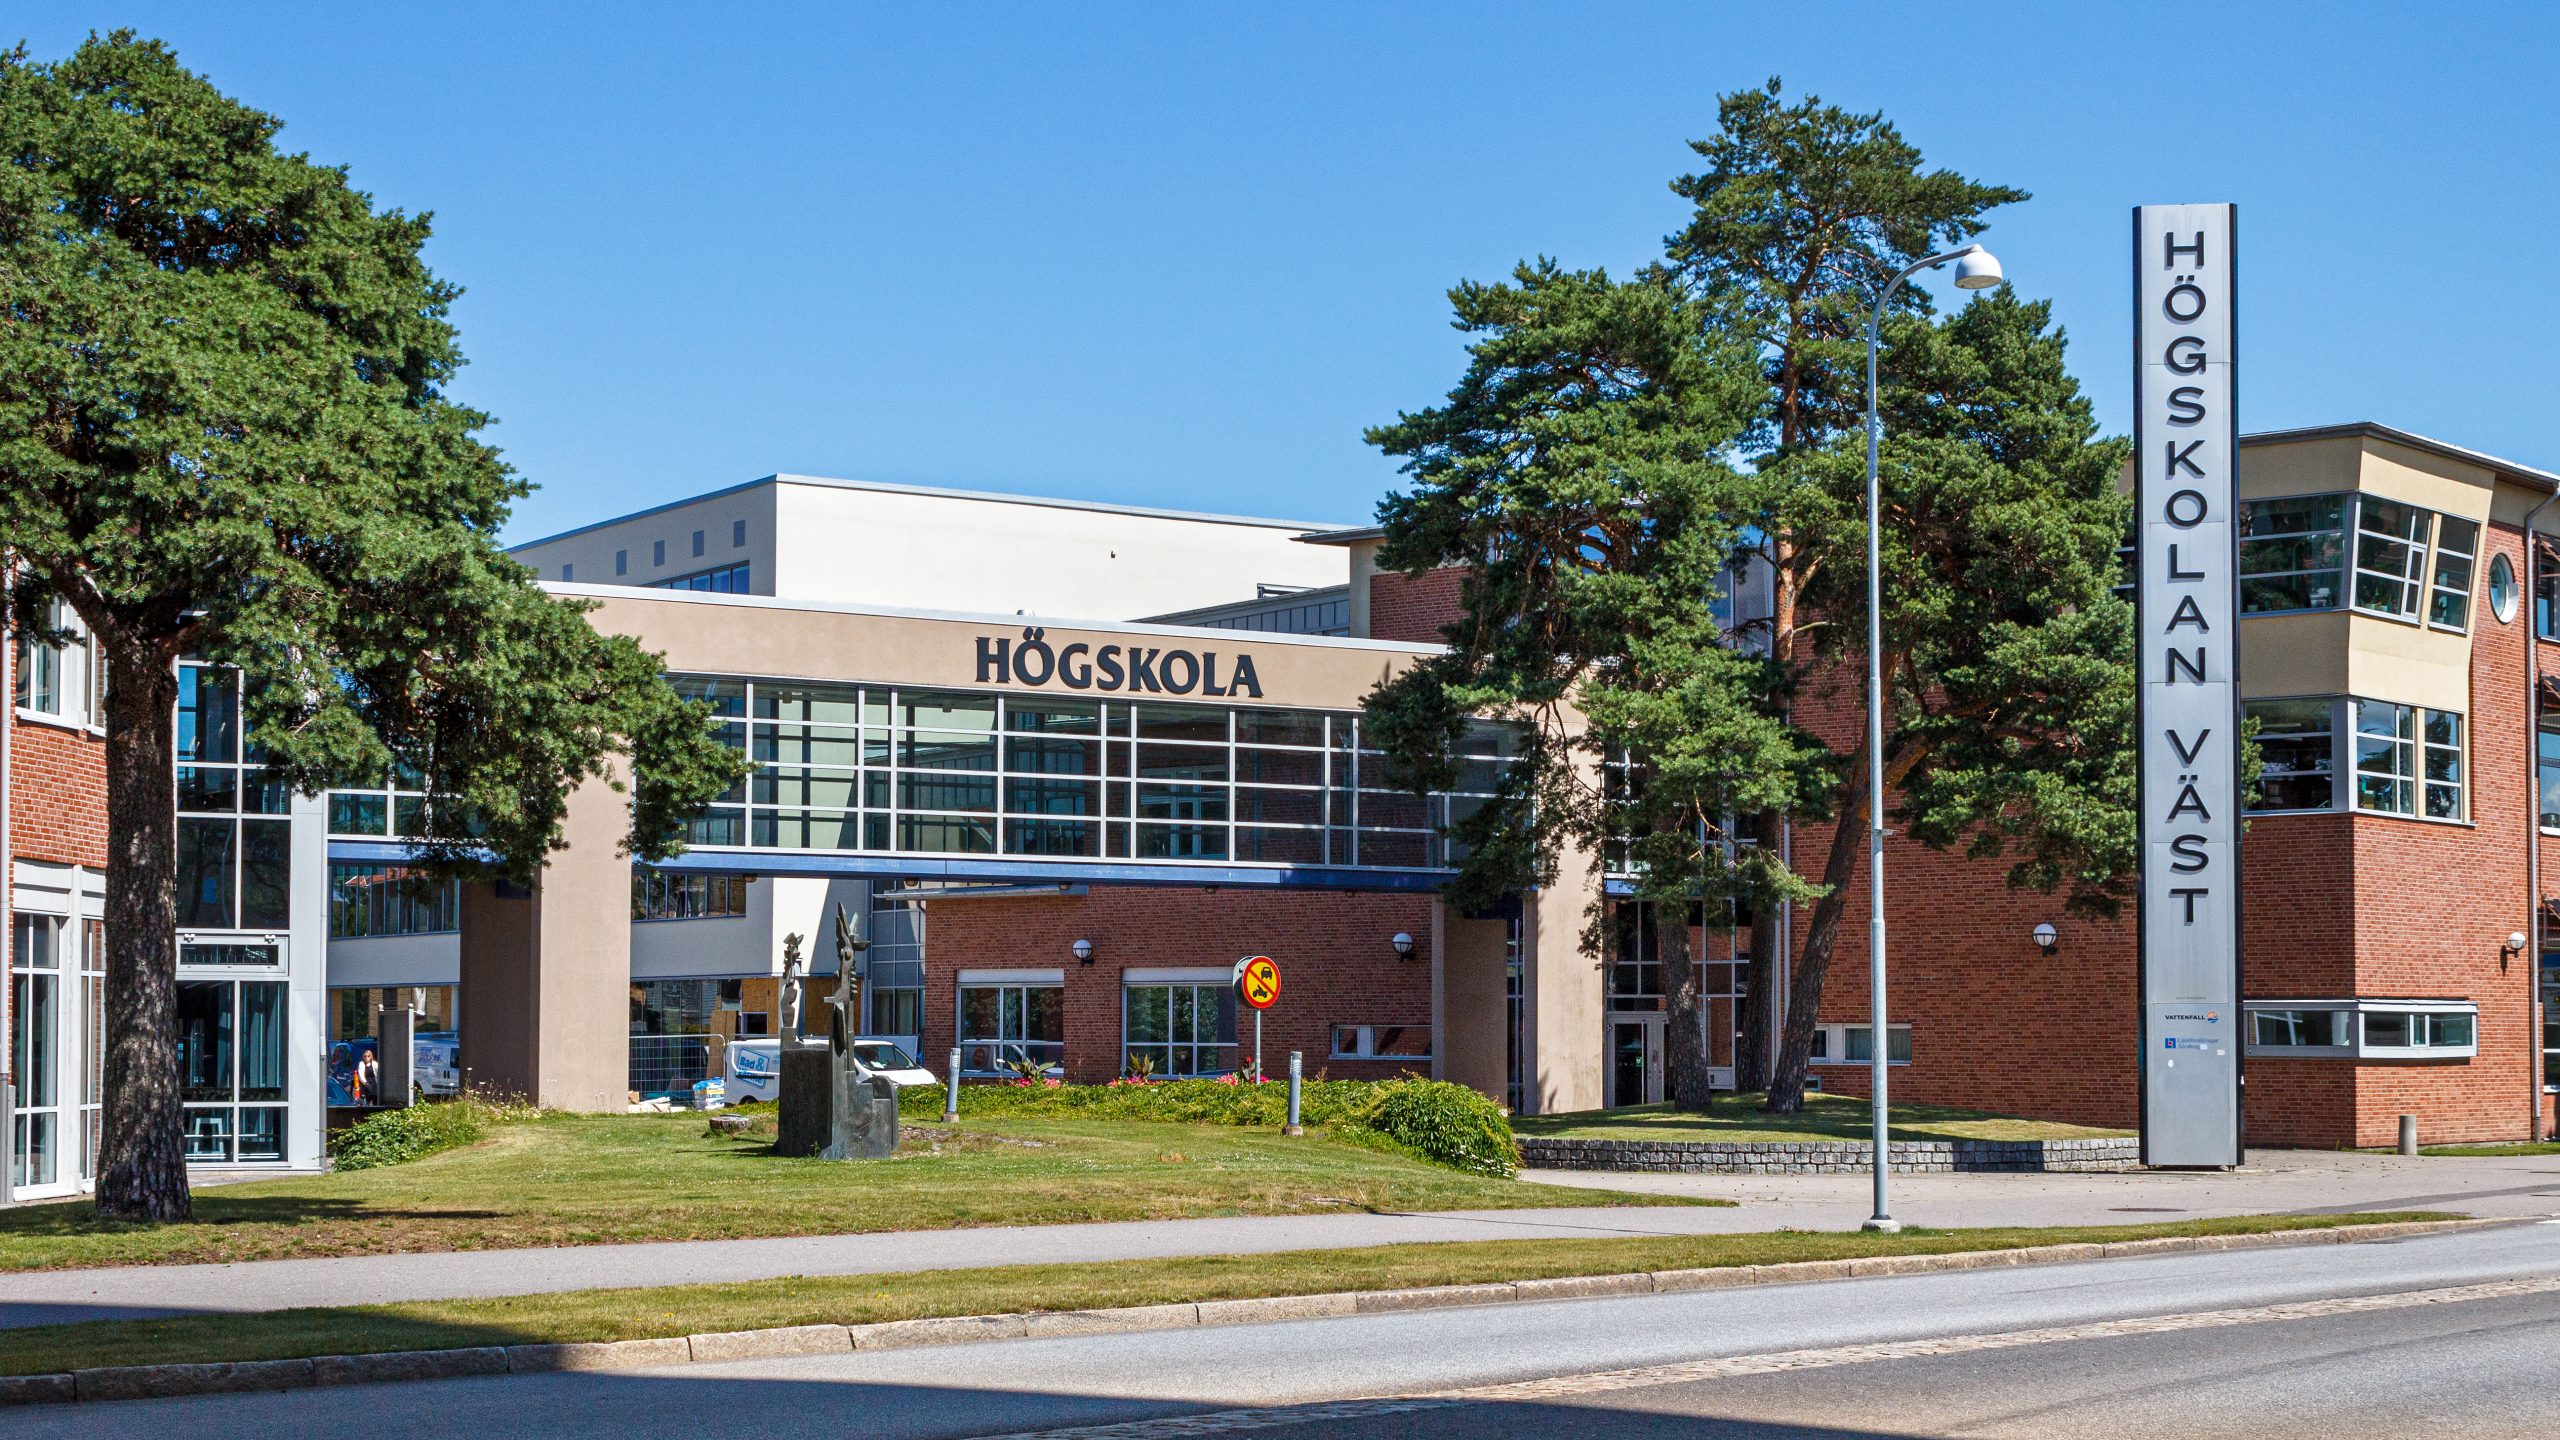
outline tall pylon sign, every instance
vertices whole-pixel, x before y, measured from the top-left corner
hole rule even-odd
[[[2141,1083],[2143,1159],[2153,1166],[2220,1167],[2241,1164],[2241,957],[2237,447],[2235,352],[2236,207],[2227,204],[2147,205],[2134,210],[2139,697]]]

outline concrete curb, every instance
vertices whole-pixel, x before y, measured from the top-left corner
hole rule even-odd
[[[2530,1222],[2493,1218],[2395,1223],[2247,1235],[2176,1237],[2103,1244],[2079,1243],[2009,1249],[1550,1278],[1424,1288],[1192,1302],[1112,1309],[927,1318],[848,1326],[812,1325],[599,1343],[546,1343],[261,1361],[116,1367],[0,1378],[0,1407],[171,1397],[524,1373],[604,1371],[943,1345],[999,1339],[1075,1336],[1339,1317],[1492,1304],[1678,1292],[2213,1251],[2379,1241]]]
[[[1869,1173],[1874,1151],[1867,1141],[1693,1141],[1526,1135],[1517,1141],[1524,1168],[1629,1172],[1740,1174],[1796,1174]],[[2067,1173],[2117,1172],[2140,1169],[2139,1139],[2129,1135],[2078,1139],[1893,1141],[1889,1146],[1891,1168],[1902,1173]]]

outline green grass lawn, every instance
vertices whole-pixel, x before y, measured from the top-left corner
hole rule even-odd
[[[1869,1139],[1871,1131],[1870,1109],[1864,1098],[1806,1094],[1804,1110],[1793,1116],[1772,1115],[1761,1108],[1764,1096],[1718,1094],[1708,1114],[1680,1111],[1662,1104],[1514,1119],[1515,1132],[1526,1137],[1775,1143]],[[2131,1132],[2024,1119],[1940,1106],[1899,1104],[1890,1106],[1890,1135],[1896,1140],[2019,1140],[2095,1138],[2127,1135]]]
[[[581,1291],[494,1299],[407,1303],[0,1330],[0,1374],[47,1373],[73,1367],[246,1360],[506,1344],[621,1340],[806,1324],[856,1324],[934,1316],[1090,1309],[1162,1303],[1894,1255],[1944,1253],[2208,1234],[2245,1234],[2451,1217],[2422,1212],[2361,1215],[2259,1216],[2117,1226],[1906,1231],[1899,1234],[1788,1232],[1692,1237],[1465,1242],[1263,1254],[771,1280],[660,1288]]]
[[[196,1224],[151,1228],[101,1225],[85,1200],[0,1209],[0,1271],[273,1258],[1369,1209],[1432,1210],[1683,1201],[1483,1178],[1312,1132],[1294,1140],[1271,1128],[1092,1120],[995,1118],[911,1129],[909,1146],[891,1160],[851,1163],[773,1157],[769,1131],[746,1138],[708,1137],[701,1114],[615,1116],[549,1114],[501,1123],[481,1143],[385,1168],[206,1188],[195,1195]]]
[[[2509,1142],[2459,1145],[2421,1146],[2420,1153],[2424,1156],[2465,1157],[2538,1156],[2560,1154],[2560,1142]]]

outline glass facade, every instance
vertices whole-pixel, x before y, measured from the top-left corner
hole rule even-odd
[[[177,1021],[187,1160],[194,1163],[273,1162],[285,1159],[283,1131],[287,1073],[286,984],[280,981],[181,980],[177,988]]]
[[[714,876],[669,874],[635,867],[632,877],[631,919],[641,922],[738,917],[746,914],[750,877],[718,875]]]
[[[2480,523],[2371,495],[2329,494],[2253,501],[2240,505],[2241,609],[2251,613],[2330,610],[2342,607],[2454,631],[2466,630],[2479,553]]]
[[[330,868],[330,908],[329,939],[344,939],[457,932],[460,927],[460,881],[440,880],[414,873],[407,867],[393,864],[332,862]]]
[[[1508,732],[1487,724],[1470,731],[1455,793],[1423,797],[1392,786],[1378,752],[1363,747],[1354,714],[678,676],[679,691],[712,704],[723,736],[756,762],[750,779],[688,823],[691,845],[910,854],[1118,859],[1157,862],[1431,869],[1457,858],[1437,830],[1483,803],[1507,762]]]
[[[176,767],[178,923],[182,929],[285,929],[291,877],[287,788],[265,778],[256,746],[243,741],[238,674],[188,661],[179,670]]]
[[[2462,714],[2361,699],[2314,698],[2246,702],[2243,712],[2257,722],[2262,770],[2248,807],[2254,812],[2314,811],[2350,808],[2369,813],[2459,822],[2467,817],[2467,762]],[[2545,813],[2560,794],[2560,733],[2541,739]],[[2342,794],[2339,782],[2342,773],[2349,782]]]
[[[710,593],[739,594],[751,593],[750,566],[746,561],[735,564],[708,569],[649,583],[646,588],[660,588]],[[663,563],[663,542],[659,542],[658,563]],[[700,554],[699,535],[696,531],[696,554]],[[617,557],[617,573],[621,573]]]

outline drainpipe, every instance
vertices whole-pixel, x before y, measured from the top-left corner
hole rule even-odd
[[[2526,970],[2529,1055],[2530,1138],[2542,1138],[2542,1077],[2543,1018],[2540,1014],[2539,976],[2543,934],[2543,898],[2541,877],[2539,744],[2541,699],[2539,667],[2539,639],[2532,607],[2539,593],[2540,560],[2536,524],[2544,510],[2560,499],[2560,483],[2528,512],[2522,525],[2525,554],[2524,624],[2528,777],[2528,924],[2523,931],[2532,942]]]

